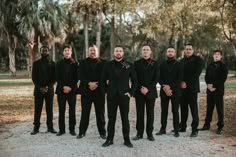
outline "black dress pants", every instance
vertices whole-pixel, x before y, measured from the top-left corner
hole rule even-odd
[[[129,117],[128,118],[129,112],[129,104],[130,98],[127,96],[126,95],[122,96],[118,94],[117,94],[111,98],[108,98],[107,100],[108,118],[108,124],[107,129],[108,135],[107,140],[109,140],[113,141],[115,130],[115,125],[117,113],[118,106],[120,110],[120,112],[122,123],[122,127],[123,137],[125,141],[130,141],[129,134],[130,134],[130,130]]]
[[[96,117],[97,125],[98,130],[100,135],[104,135],[106,134],[105,125],[105,95],[97,95],[93,94],[89,96],[83,95],[81,97],[81,107],[82,107],[80,124],[79,129],[79,134],[85,134],[89,124],[90,115],[92,103],[94,103]]]
[[[155,98],[148,99],[147,97],[142,95],[137,95],[139,96],[135,97],[136,105],[136,115],[137,119],[136,124],[137,135],[139,135],[143,136],[144,130],[144,122],[145,108],[146,106],[146,116],[147,114],[146,123],[146,130],[147,136],[152,136],[153,128],[154,118],[154,114]]]
[[[65,114],[66,106],[66,102],[68,102],[69,108],[69,128],[70,132],[73,132],[75,130],[76,120],[76,115],[75,117],[76,109],[76,95],[74,94],[58,94],[57,97],[58,101],[59,113],[59,132],[65,132]]]
[[[181,114],[181,122],[180,126],[182,129],[186,129],[187,125],[187,122],[189,109],[189,107],[192,115],[192,124],[191,122],[192,131],[197,131],[198,129],[199,121],[198,108],[198,104],[197,100],[198,96],[198,93],[183,92],[180,100]]]
[[[165,95],[166,94],[161,94],[161,130],[165,131],[166,129],[167,123],[168,111],[169,105],[169,101],[171,101],[172,109],[173,119],[173,123],[174,131],[177,132],[178,132],[179,126],[179,98],[181,97],[177,96],[174,96],[174,95],[170,97]]]
[[[44,101],[45,99],[46,114],[47,118],[46,122],[48,130],[49,129],[53,129],[53,100],[54,94],[52,93],[40,94],[42,93],[36,93],[34,97],[34,102],[35,106],[34,111],[34,130],[39,130],[40,125],[40,121],[42,109]]]
[[[217,95],[214,93],[208,93],[207,96],[207,107],[205,123],[204,125],[208,127],[210,127],[210,122],[212,121],[212,117],[214,109],[215,105],[216,107],[216,108],[218,115],[218,122],[217,124],[218,128],[222,129],[224,126],[224,108],[223,95]]]

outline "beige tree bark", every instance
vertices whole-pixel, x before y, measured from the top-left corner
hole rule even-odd
[[[98,11],[97,18],[97,27],[96,40],[96,44],[98,51],[99,54],[98,54],[100,57],[100,53],[101,39],[101,29],[102,19],[102,15],[100,11]]]
[[[27,65],[27,69],[29,78],[31,78],[32,69],[33,57],[33,50],[35,43],[34,41],[30,41],[28,45],[28,54]]]
[[[88,15],[87,12],[84,16],[84,30],[85,44],[85,57],[87,58],[89,56],[88,53]]]

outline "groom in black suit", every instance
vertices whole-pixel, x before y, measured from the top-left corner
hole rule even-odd
[[[137,80],[135,70],[133,64],[123,59],[124,54],[123,47],[121,46],[116,46],[114,49],[114,60],[108,62],[105,66],[102,74],[101,85],[103,92],[107,92],[107,99],[108,121],[108,128],[107,126],[108,136],[106,141],[103,145],[104,148],[113,144],[113,141],[115,129],[115,125],[117,112],[117,108],[119,107],[121,116],[122,124],[122,129],[124,140],[124,144],[128,147],[133,147],[132,142],[131,144],[129,136],[130,132],[130,128],[128,115],[129,113],[129,101],[131,96],[133,96],[137,86]],[[131,81],[131,88],[130,85],[130,79]]]

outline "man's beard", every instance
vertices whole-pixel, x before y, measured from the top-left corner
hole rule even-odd
[[[50,55],[48,54],[42,53],[41,56],[44,58],[46,58]]]
[[[121,59],[124,57],[121,55],[116,55],[115,58],[116,59],[120,60]]]
[[[89,57],[93,59],[96,58],[96,54],[90,54],[90,56]]]
[[[167,56],[168,61],[169,60],[173,60],[174,58],[174,56]]]

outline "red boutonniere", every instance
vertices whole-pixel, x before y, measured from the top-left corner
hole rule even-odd
[[[130,66],[128,62],[126,61],[125,60],[122,64],[122,68],[128,69]]]
[[[76,62],[73,58],[69,59],[71,60],[71,64],[73,63],[77,63]]]
[[[99,58],[96,58],[97,62],[97,63],[101,63],[103,61]]]

